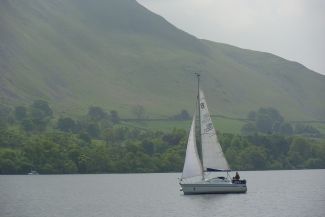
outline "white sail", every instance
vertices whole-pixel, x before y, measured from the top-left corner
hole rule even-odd
[[[203,163],[203,167],[204,171],[213,170],[229,170],[229,166],[225,158],[220,145],[217,138],[216,132],[211,119],[206,102],[204,95],[202,90],[199,91],[200,105],[199,103],[200,110],[201,132],[202,153]]]
[[[184,178],[188,178],[196,176],[202,176],[203,174],[202,166],[199,157],[197,150],[195,134],[195,115],[194,115],[189,135],[188,140],[184,165],[182,176],[182,180]]]

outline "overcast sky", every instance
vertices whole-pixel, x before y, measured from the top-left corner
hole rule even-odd
[[[280,56],[286,59],[299,62],[311,69],[325,75],[325,0],[139,0],[137,1],[152,11],[160,15],[179,28],[199,38],[208,39],[213,41],[225,43],[248,49],[269,52]]]

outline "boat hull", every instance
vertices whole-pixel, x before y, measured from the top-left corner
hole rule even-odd
[[[192,184],[184,183],[180,183],[181,187],[181,192],[182,190],[185,195],[194,194],[217,194],[236,193],[245,193],[247,192],[247,188],[246,184],[229,183],[225,184],[217,183],[218,184],[206,183],[190,183]]]

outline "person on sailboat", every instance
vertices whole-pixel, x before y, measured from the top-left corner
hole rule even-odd
[[[234,178],[236,180],[240,180],[240,177],[238,172],[236,172],[236,174]]]

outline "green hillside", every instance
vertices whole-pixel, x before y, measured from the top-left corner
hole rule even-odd
[[[49,101],[57,113],[80,114],[85,112],[89,106],[96,105],[108,110],[115,109],[123,116],[131,116],[131,108],[136,105],[142,105],[151,117],[158,117],[178,113],[182,108],[192,112],[195,106],[196,82],[192,72],[201,72],[203,85],[211,113],[244,118],[248,111],[263,107],[275,107],[289,120],[325,120],[325,76],[316,73],[297,63],[289,61],[271,54],[242,49],[227,45],[198,39],[174,27],[161,17],[152,13],[133,0],[67,0],[63,1],[41,0],[18,1],[12,0],[2,0],[0,5],[0,103],[10,105],[27,104],[36,99],[43,99]]]

